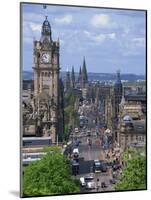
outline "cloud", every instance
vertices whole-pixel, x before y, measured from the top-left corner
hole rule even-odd
[[[38,39],[40,38],[41,26],[41,24],[37,23],[30,22],[26,21],[24,21],[23,24],[23,39],[25,43],[29,44],[31,43],[32,45],[32,42],[33,38]]]
[[[26,13],[24,13],[23,16],[23,21],[29,21],[32,22],[30,21],[40,22],[44,21],[45,17],[41,14],[28,12]]]
[[[36,31],[41,32],[41,24],[37,23],[30,22],[29,25],[32,31]]]
[[[66,15],[63,17],[59,18],[55,18],[55,22],[59,24],[70,24],[71,23],[73,19],[72,15]]]
[[[116,34],[114,33],[105,33],[101,34],[103,33],[99,34],[96,34],[91,32],[85,31],[84,32],[84,33],[87,37],[88,38],[94,42],[99,43],[101,43],[105,41],[106,40],[111,39],[115,39],[116,38]]]
[[[108,33],[108,38],[113,39],[117,38],[116,37],[116,34],[114,33],[110,33],[109,35]]]
[[[91,39],[96,42],[102,42],[106,39],[106,35],[104,34],[101,34],[93,36],[92,35]]]
[[[140,56],[145,55],[145,38],[143,37],[139,37],[135,38],[130,38],[124,41],[123,44],[122,52],[123,56]]]
[[[97,28],[104,27],[108,27],[110,23],[110,19],[109,15],[105,14],[97,14],[93,16],[90,22],[92,26],[96,27]]]
[[[145,38],[143,37],[139,37],[137,38],[133,38],[132,41],[135,46],[140,47],[144,47],[145,45]]]

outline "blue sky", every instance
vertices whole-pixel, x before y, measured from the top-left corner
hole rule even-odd
[[[47,5],[47,9],[43,9],[43,5],[33,4],[23,4],[22,10],[23,12],[23,21],[22,25],[23,31],[23,69],[25,70],[32,71],[33,61],[33,40],[35,39],[39,40],[41,33],[41,27],[46,15],[51,25],[52,33],[52,39],[56,40],[60,37],[60,58],[61,70],[64,71],[68,68],[70,70],[73,64],[75,71],[79,71],[79,66],[82,65],[83,57],[84,55],[86,59],[87,70],[90,72],[94,72],[113,73],[120,69],[121,73],[126,73],[145,74],[145,51],[146,47],[145,40],[145,24],[146,26],[145,17],[145,11],[126,10],[95,8],[69,7],[63,6],[57,6]]]

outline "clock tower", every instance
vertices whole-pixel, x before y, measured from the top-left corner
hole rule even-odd
[[[33,60],[34,82],[34,88],[35,106],[35,110],[37,110],[39,122],[37,126],[41,126],[43,131],[37,135],[42,136],[51,136],[53,142],[56,142],[57,134],[58,121],[57,116],[58,118],[59,98],[59,73],[60,69],[59,60],[59,40],[57,41],[52,41],[51,27],[46,15],[46,18],[42,24],[41,37],[39,41],[35,40],[34,42],[33,53]]]

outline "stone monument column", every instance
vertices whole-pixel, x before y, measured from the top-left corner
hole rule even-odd
[[[52,143],[55,143],[56,141],[56,137],[57,133],[56,132],[56,128],[54,124],[53,123],[50,129],[52,141]]]

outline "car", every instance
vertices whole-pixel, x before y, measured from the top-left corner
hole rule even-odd
[[[87,186],[87,184],[89,185],[88,188],[89,186],[90,188],[90,184],[88,184],[88,183],[93,182],[94,177],[90,175],[90,176],[81,177],[80,180],[80,185],[83,186]]]
[[[93,171],[94,173],[101,172],[101,164],[99,160],[94,160],[93,167]]]
[[[91,176],[86,176],[85,179],[86,182],[89,182],[93,180],[94,178],[94,177],[90,175]]]
[[[87,136],[89,136],[90,138],[91,134],[91,131],[88,130],[87,132]]]
[[[101,162],[101,172],[107,172],[108,166],[107,168],[107,163],[105,162]]]
[[[85,176],[86,188],[87,189],[95,189],[95,186],[94,177],[91,175],[87,176]]]
[[[79,133],[79,130],[80,129],[76,128],[74,129],[75,133]]]
[[[80,184],[82,187],[86,186],[85,178],[83,177],[81,177],[80,180]]]
[[[93,168],[93,172],[95,173],[102,172],[107,172],[108,167],[106,162],[97,160],[94,160]]]
[[[86,189],[95,189],[96,187],[96,185],[94,181],[90,181],[92,182],[87,182],[86,187]]]

